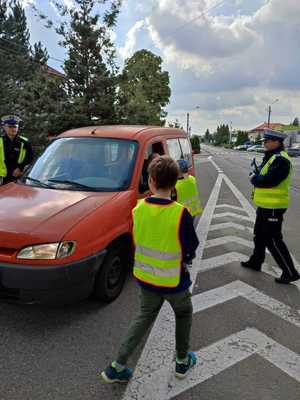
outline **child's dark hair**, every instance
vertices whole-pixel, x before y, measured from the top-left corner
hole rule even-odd
[[[160,156],[154,159],[150,164],[148,170],[149,175],[154,181],[157,189],[173,189],[176,185],[179,174],[179,168],[177,162],[168,156],[164,155],[165,156]]]

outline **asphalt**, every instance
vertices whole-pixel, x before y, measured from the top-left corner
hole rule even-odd
[[[122,294],[113,304],[105,305],[90,300],[72,306],[51,308],[0,303],[0,400],[7,400],[97,400],[125,399],[125,387],[104,385],[99,379],[98,374],[109,362],[116,352],[119,343],[137,309],[137,288],[130,277]],[[205,295],[235,282],[246,284],[269,299],[269,305],[262,306],[241,295],[219,302],[194,314],[191,347],[195,352],[202,349],[245,329],[254,328],[286,350],[284,354],[300,354],[300,331],[299,318],[300,300],[299,289],[294,285],[281,287],[275,284],[272,276],[265,272],[257,273],[242,269],[237,261],[225,262],[227,254],[236,253],[246,257],[251,253],[251,249],[239,243],[229,242],[205,248],[200,259],[196,260],[199,271],[194,289],[193,296]],[[202,379],[200,374],[187,381],[189,386],[171,398],[177,399],[226,400],[295,400],[300,398],[300,366],[291,365],[284,369],[281,363],[271,362],[256,352],[218,371],[213,369],[209,379]],[[219,174],[207,157],[211,157],[224,173],[246,198],[250,199],[251,190],[248,177],[252,155],[204,146],[202,154],[196,158],[196,167],[202,202],[206,206]],[[300,161],[294,160],[295,174],[292,193],[292,205],[287,215],[284,229],[286,240],[295,257],[300,260],[299,202],[300,180]],[[251,235],[249,231],[231,227],[208,231],[207,241],[229,236],[251,241]],[[237,207],[241,206],[240,201],[223,181],[216,204],[227,204]],[[252,228],[253,222],[241,221],[238,217],[227,216],[210,220],[210,226],[222,223],[233,222]],[[126,396],[126,399],[145,400],[165,400],[170,397],[157,398],[154,391],[145,395]],[[132,367],[136,365],[144,347],[150,346],[146,338],[131,361]],[[217,358],[225,356],[229,350],[220,344]],[[224,263],[214,267],[215,256],[224,257]],[[146,378],[143,374],[137,383],[138,393]],[[248,215],[245,210],[236,210],[234,214],[242,216]],[[208,261],[210,266],[207,270],[201,270],[201,265]],[[218,208],[218,213],[228,212],[228,209]],[[269,256],[267,262],[274,266],[274,261]],[[204,351],[203,368],[206,368]],[[291,374],[289,367],[296,371]]]

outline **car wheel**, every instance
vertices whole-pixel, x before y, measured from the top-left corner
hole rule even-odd
[[[118,244],[113,246],[109,249],[104,261],[100,269],[96,278],[94,292],[94,297],[99,300],[109,303],[116,299],[120,294],[124,286],[128,270],[129,257],[126,252],[127,251],[126,247],[122,244]]]

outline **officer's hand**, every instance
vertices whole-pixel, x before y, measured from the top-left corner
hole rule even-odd
[[[13,177],[17,178],[22,176],[23,175],[22,171],[18,168],[16,168],[13,172]]]

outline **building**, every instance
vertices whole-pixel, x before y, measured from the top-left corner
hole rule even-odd
[[[268,129],[281,130],[284,126],[284,124],[278,123],[270,123],[269,127],[267,122],[266,124],[266,122],[262,124],[253,129],[248,132],[250,142],[256,142],[258,139],[263,137],[264,130],[270,128]]]
[[[58,77],[59,78],[63,78],[61,79],[65,78],[65,75],[57,70],[47,65],[47,73],[52,76]]]

